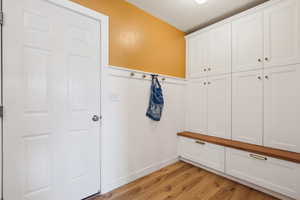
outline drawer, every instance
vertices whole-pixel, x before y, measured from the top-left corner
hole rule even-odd
[[[216,145],[209,143],[184,137],[179,137],[178,151],[180,156],[184,158],[192,161],[202,165],[219,171],[224,172],[225,158],[225,148],[222,146]]]
[[[296,199],[300,199],[300,165],[296,163],[286,161],[277,159],[271,157],[263,156],[244,151],[237,150],[229,148],[226,148],[226,173],[230,175],[257,185],[274,191]]]

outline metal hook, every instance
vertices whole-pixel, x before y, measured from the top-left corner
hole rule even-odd
[[[131,77],[135,76],[135,74],[136,73],[132,72],[130,74]]]
[[[144,80],[146,77],[146,75],[144,73],[142,77]]]

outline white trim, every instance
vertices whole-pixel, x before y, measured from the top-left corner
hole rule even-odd
[[[129,175],[130,176],[122,177],[110,183],[103,187],[101,194],[104,194],[113,190],[124,185],[134,181],[145,176],[150,174],[163,168],[174,163],[178,162],[178,157],[173,158],[159,163],[156,163],[145,168],[134,172]]]
[[[254,184],[248,182],[234,177],[226,174],[222,172],[218,171],[215,170],[194,162],[190,160],[180,157],[179,160],[191,164],[195,166],[203,169],[213,173],[231,180],[246,186],[254,189],[272,196],[282,200],[295,200],[291,198],[278,193],[267,189]]]
[[[100,22],[100,40],[101,44],[99,44],[100,48],[101,55],[100,56],[100,63],[99,69],[101,80],[100,79],[101,89],[101,101],[100,110],[101,116],[103,116],[103,108],[105,107],[105,103],[103,99],[105,96],[105,92],[107,73],[106,69],[108,65],[109,55],[109,17],[103,14],[97,12],[88,8],[82,6],[69,0],[45,0],[51,3],[64,8],[93,19]],[[103,127],[102,122],[100,129],[100,150],[99,148],[100,154],[100,185],[99,192],[103,190],[102,178],[103,176],[102,152],[102,141]]]
[[[186,83],[186,79],[172,76],[154,73],[139,70],[135,70],[127,68],[114,66],[111,66],[106,69],[109,74],[109,75],[122,77],[127,78],[132,78],[146,80],[151,80],[151,75],[154,74],[158,75],[160,81],[165,82],[173,83],[184,84]],[[134,72],[134,76],[129,75]],[[146,74],[146,78],[141,77]],[[163,81],[162,79],[164,78],[165,80]]]
[[[231,23],[236,20],[250,14],[252,14],[256,12],[261,12],[268,7],[269,7],[277,3],[282,2],[282,0],[272,0],[268,1],[255,7],[249,9],[245,11],[228,18],[206,27],[194,32],[189,34],[185,36],[185,39],[188,39],[197,35],[215,28],[219,26],[223,25],[227,23]]]

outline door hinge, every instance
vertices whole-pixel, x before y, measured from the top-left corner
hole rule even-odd
[[[3,118],[3,106],[0,106],[0,117]]]
[[[4,15],[3,11],[0,11],[0,25],[3,25],[4,21]]]

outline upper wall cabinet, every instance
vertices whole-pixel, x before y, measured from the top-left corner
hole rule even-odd
[[[233,63],[233,72],[243,71],[257,69],[264,67],[269,67],[293,64],[300,62],[300,0],[285,0],[274,4],[261,11],[242,17],[232,22],[232,41]]]
[[[265,63],[265,67],[269,67],[282,65],[286,65],[290,64],[299,63],[300,59],[300,0],[286,0],[268,8],[264,12],[264,21],[265,27],[264,31]]]
[[[233,60],[233,64],[232,68],[233,72],[249,70],[263,68],[263,12],[258,12],[241,18],[237,20],[232,23],[232,50],[233,54],[232,56]]]
[[[189,77],[192,78],[201,77],[206,75],[207,73],[208,68],[209,64],[209,54],[208,50],[210,45],[209,44],[209,37],[208,33],[204,33],[191,38],[188,42],[188,53]]]
[[[188,71],[189,78],[194,78],[212,75],[226,74],[231,72],[231,24],[229,23],[204,32],[199,34],[188,39],[188,65],[189,73]]]
[[[210,48],[209,52],[210,56],[210,64],[208,70],[208,75],[213,75],[230,73],[231,71],[231,24],[229,23],[222,26],[216,28],[210,31]]]

